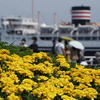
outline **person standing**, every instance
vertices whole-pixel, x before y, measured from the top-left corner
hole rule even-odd
[[[80,50],[73,47],[70,47],[70,56],[71,62],[73,62],[77,63],[77,62],[79,59],[79,54]]]
[[[88,64],[84,56],[81,56],[80,59],[80,65],[82,65],[87,66]]]
[[[56,41],[54,40],[51,42],[53,43],[52,50],[52,54],[56,55],[55,54],[55,49]]]
[[[61,55],[65,55],[65,47],[63,43],[62,44],[62,39],[60,38],[59,37],[58,42],[55,46],[55,49],[57,53]]]
[[[95,58],[93,60],[93,64],[100,64],[100,52],[97,52],[93,55],[95,55]]]
[[[37,38],[36,37],[32,37],[33,43],[29,46],[30,50],[37,53],[38,51],[38,46],[36,42],[37,42]]]
[[[28,47],[28,45],[26,43],[26,39],[24,37],[21,41],[20,46]]]

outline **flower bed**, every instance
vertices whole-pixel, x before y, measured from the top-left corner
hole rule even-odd
[[[33,55],[28,55],[21,57],[19,55],[15,54],[10,54],[10,52],[9,51],[5,49],[1,49],[0,52],[0,100],[100,100],[100,69],[92,69],[84,68],[84,66],[73,63],[68,63],[64,56],[60,55],[57,56],[56,59],[53,59],[45,53],[43,52],[37,53],[31,54]]]

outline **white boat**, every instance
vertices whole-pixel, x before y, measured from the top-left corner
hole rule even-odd
[[[94,52],[95,53],[96,51],[100,51],[100,26],[97,26],[93,24],[91,25],[78,25],[78,27],[76,27],[73,25],[60,25],[62,24],[58,25],[58,30],[54,32],[52,28],[52,27],[47,27],[49,26],[42,27],[41,25],[41,37],[38,37],[42,39],[42,40],[46,41],[44,40],[49,41],[50,39],[50,41],[54,39],[55,40],[59,39],[58,38],[58,37],[65,36],[72,38],[75,40],[80,41],[84,46],[86,51],[89,51],[90,54],[90,51],[95,51]],[[52,33],[50,33],[48,32],[52,29]],[[40,39],[38,40],[42,41]],[[51,46],[50,43],[49,46]],[[91,52],[92,54],[93,52]],[[49,35],[46,35],[47,34]]]
[[[6,18],[2,18],[1,20],[0,37],[0,41],[8,42],[8,44],[15,43],[13,44],[18,46],[21,40],[21,39],[25,38],[27,42],[28,47],[32,42],[31,38],[33,37],[37,37],[38,40],[37,43],[39,45],[39,49],[45,51],[51,50],[52,44],[52,40],[58,40],[59,37],[64,36],[70,37],[81,42],[85,47],[86,51],[99,51],[100,49],[100,26],[92,25],[78,25],[78,27],[76,27],[73,25],[66,25],[58,24],[60,25],[53,24],[55,25],[50,25],[42,24],[40,27],[40,31],[38,31],[38,22],[34,21],[30,18],[14,17],[10,17]]]
[[[27,38],[27,42],[29,45],[29,41],[31,44],[31,40],[32,36],[37,35],[38,33],[38,23],[31,18],[14,17],[3,17],[5,18],[1,18],[1,22],[0,35],[0,41],[8,42],[8,44],[12,44],[10,43],[14,42],[14,45],[19,45],[20,42],[22,38]]]

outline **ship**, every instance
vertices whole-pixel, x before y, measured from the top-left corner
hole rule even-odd
[[[54,24],[52,25],[46,25],[45,23],[41,24],[39,24],[39,21],[35,21],[34,19],[30,18],[24,18],[20,16],[18,17],[2,17],[1,20],[0,37],[0,41],[3,42],[8,42],[8,44],[9,44],[13,43],[14,45],[19,46],[20,41],[24,38],[25,38],[27,42],[26,42],[28,46],[32,43],[32,37],[36,37],[38,39],[37,43],[40,51],[51,51],[52,47],[52,41],[54,40],[58,41],[58,38],[63,36],[64,37],[69,37],[75,40],[79,41],[84,45],[85,49],[86,52],[85,52],[87,56],[93,56],[96,51],[100,51],[100,24],[97,25],[96,23],[90,23],[90,7],[86,7],[80,6],[82,7],[73,7],[72,10],[72,23],[70,23],[62,22],[57,25],[54,20]]]

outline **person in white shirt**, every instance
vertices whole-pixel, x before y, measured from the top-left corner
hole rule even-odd
[[[23,38],[21,41],[20,46],[28,47],[28,45],[26,43],[26,39]]]
[[[60,38],[59,37],[58,42],[55,46],[55,50],[56,50],[58,54],[63,55],[65,55],[65,47],[63,43],[62,44],[62,39]]]

